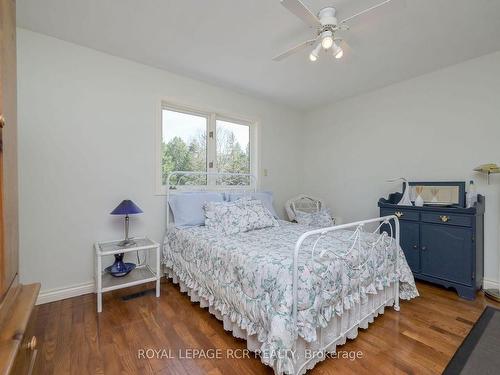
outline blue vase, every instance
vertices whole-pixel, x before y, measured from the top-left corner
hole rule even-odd
[[[123,262],[124,254],[125,253],[118,253],[120,254],[115,254],[115,262],[110,266],[106,268],[105,267],[105,271],[111,274],[112,276],[117,277],[121,277],[125,276],[133,270],[137,266],[133,263],[127,263]]]

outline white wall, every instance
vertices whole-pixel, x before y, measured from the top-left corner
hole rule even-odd
[[[377,216],[377,199],[401,187],[384,182],[389,178],[405,176],[413,180],[467,180],[472,177],[479,185],[479,192],[486,194],[486,278],[497,279],[500,211],[500,178],[493,175],[491,185],[487,186],[483,177],[473,174],[472,168],[486,162],[500,162],[500,53],[489,55],[312,111],[305,115],[294,110],[55,39],[18,28],[19,165],[20,169],[20,273],[22,282],[41,281],[43,291],[91,282],[93,275],[93,241],[120,238],[122,234],[122,221],[108,213],[123,198],[133,199],[146,213],[132,218],[132,234],[146,234],[159,241],[163,233],[165,197],[154,195],[154,135],[160,98],[170,98],[179,102],[260,119],[260,172],[267,167],[269,177],[261,176],[262,188],[274,190],[280,210],[286,199],[300,191],[309,192],[326,198],[335,213],[347,221]]]
[[[306,117],[305,146],[303,190],[326,198],[335,213],[347,221],[374,217],[378,215],[377,200],[393,191],[400,190],[402,185],[387,184],[386,179],[404,176],[414,181],[465,180],[473,179],[479,184],[478,191],[486,195],[485,234],[485,278],[498,280],[499,227],[500,205],[500,177],[492,176],[490,186],[486,185],[486,179],[471,170],[478,165],[491,162],[500,163],[500,52],[485,56],[429,74],[321,108],[308,113]]]
[[[18,28],[19,167],[20,171],[20,275],[23,283],[41,281],[43,291],[87,283],[93,279],[93,242],[97,240],[116,239],[123,235],[122,219],[108,214],[122,199],[131,198],[144,210],[144,214],[131,218],[132,235],[146,234],[157,241],[161,240],[164,227],[165,196],[154,196],[154,177],[155,125],[160,98],[169,98],[182,103],[260,119],[260,164],[270,172],[268,177],[261,177],[262,188],[274,191],[279,213],[286,199],[299,192],[296,166],[299,161],[296,151],[301,114],[290,109],[109,55]]]

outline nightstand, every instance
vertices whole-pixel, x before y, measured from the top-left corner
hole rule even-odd
[[[141,238],[134,238],[135,244],[127,247],[122,247],[118,246],[121,240],[106,242],[98,242],[94,244],[96,259],[96,267],[95,278],[97,298],[97,313],[102,312],[102,294],[106,292],[155,281],[156,283],[156,297],[160,297],[160,271],[161,267],[160,260],[160,245],[146,237]],[[104,257],[111,256],[115,254],[124,253],[136,252],[139,251],[139,258],[142,258],[141,263],[127,275],[122,277],[115,277],[104,271],[102,261]],[[152,254],[155,256],[155,264],[151,266]]]

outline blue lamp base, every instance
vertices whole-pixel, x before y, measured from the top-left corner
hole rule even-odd
[[[111,274],[112,276],[117,277],[121,277],[125,276],[129,273],[134,269],[137,267],[134,263],[127,263],[123,262],[124,253],[118,253],[120,254],[115,254],[115,262],[110,266],[106,268],[105,267],[105,271]]]

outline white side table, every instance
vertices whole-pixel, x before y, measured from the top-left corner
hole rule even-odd
[[[137,244],[127,247],[118,247],[120,240],[107,242],[98,242],[94,245],[96,256],[96,267],[95,278],[97,298],[97,313],[102,312],[102,293],[137,285],[149,282],[156,281],[156,297],[160,297],[160,271],[161,267],[160,262],[160,245],[146,237],[133,239]],[[104,271],[102,263],[102,257],[122,253],[135,252],[137,251],[145,253],[144,259],[144,263],[140,264],[126,276],[120,277],[115,277]],[[154,253],[157,261],[153,269],[151,265],[151,253]]]

